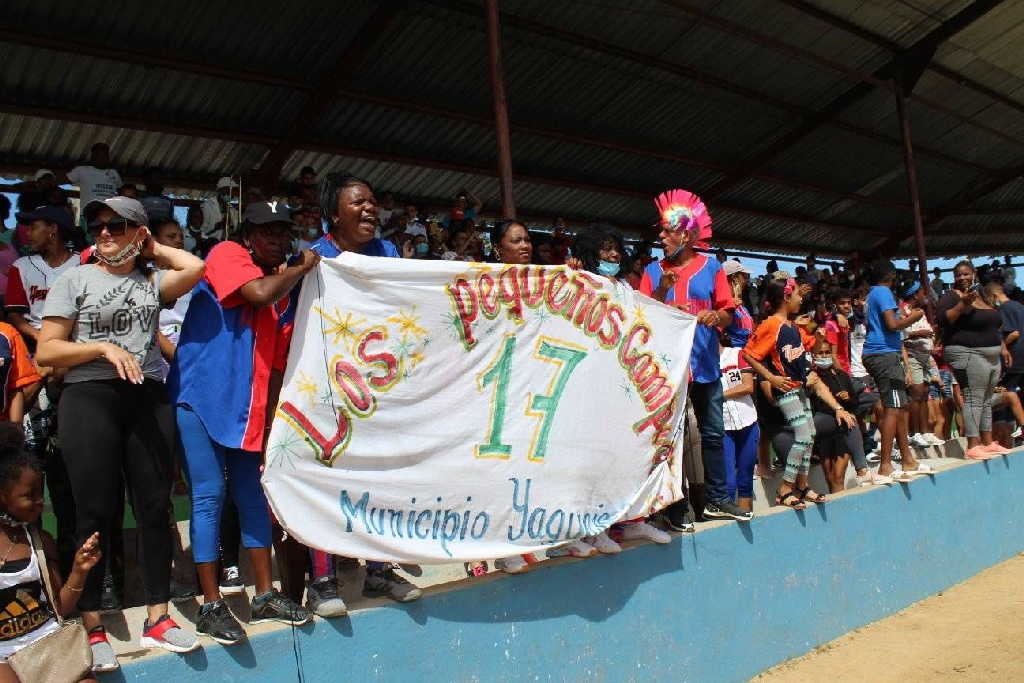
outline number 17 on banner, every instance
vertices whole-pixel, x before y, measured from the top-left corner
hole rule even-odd
[[[535,428],[527,458],[532,461],[543,461],[551,428],[561,397],[574,370],[587,354],[585,350],[571,343],[543,336],[538,339],[533,356],[536,360],[553,364],[556,369],[550,380],[545,394],[529,394],[526,403],[525,415],[540,420]],[[489,424],[485,442],[475,445],[474,457],[508,459],[511,455],[511,445],[501,442],[508,403],[508,390],[516,341],[516,336],[507,334],[500,349],[486,369],[477,376],[478,390],[482,392],[492,385]]]

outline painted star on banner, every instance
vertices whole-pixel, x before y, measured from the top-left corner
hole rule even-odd
[[[643,324],[647,322],[646,316],[643,307],[638,305],[633,308],[633,315],[635,320],[634,324]]]
[[[321,315],[322,319],[328,323],[329,327],[323,330],[324,335],[333,335],[333,343],[336,345],[340,344],[343,339],[348,340],[354,340],[360,333],[359,327],[366,323],[366,319],[359,318],[350,311],[344,315],[335,307],[333,314],[327,312],[319,308],[314,309]]]
[[[386,321],[398,325],[400,332],[404,337],[409,336],[420,338],[426,337],[428,333],[426,329],[419,325],[419,316],[416,315],[416,307],[414,304],[409,312],[400,310],[398,314],[387,318]]]
[[[307,375],[304,371],[300,371],[296,383],[296,391],[300,394],[306,397],[307,402],[312,406],[316,401],[319,388],[315,381]]]
[[[294,469],[294,463],[291,462],[291,458],[297,456],[296,452],[291,448],[300,444],[303,440],[293,433],[289,432],[280,440],[270,446],[267,455],[268,467],[278,467],[285,463],[289,465]]]

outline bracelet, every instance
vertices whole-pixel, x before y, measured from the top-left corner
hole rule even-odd
[[[70,586],[70,585],[66,585],[62,588],[66,588],[71,591],[80,593],[84,591],[84,586],[80,588],[75,588]]]

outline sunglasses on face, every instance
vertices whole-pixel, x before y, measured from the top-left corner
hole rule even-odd
[[[87,229],[89,234],[94,237],[99,235],[105,228],[111,237],[123,236],[128,228],[135,228],[140,227],[136,224],[124,219],[119,219],[106,222],[95,221],[89,224]]]

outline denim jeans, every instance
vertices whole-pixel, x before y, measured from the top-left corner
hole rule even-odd
[[[706,495],[709,502],[718,504],[732,501],[728,491],[726,466],[723,447],[724,431],[723,404],[723,389],[720,381],[716,379],[714,382],[705,383],[691,382],[689,389],[690,398],[700,429]]]

